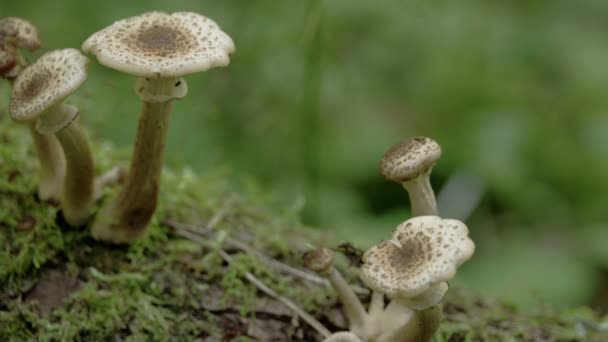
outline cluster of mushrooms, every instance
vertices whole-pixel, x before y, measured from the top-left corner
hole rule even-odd
[[[384,156],[380,164],[380,173],[385,179],[399,183],[407,190],[410,198],[412,217],[398,226],[390,239],[373,246],[363,254],[359,278],[373,291],[367,311],[353,290],[334,266],[334,254],[329,248],[319,248],[303,256],[306,267],[328,278],[343,305],[345,314],[349,322],[349,331],[336,333],[326,338],[324,342],[406,342],[431,341],[442,319],[441,301],[448,289],[447,281],[454,277],[459,266],[472,257],[475,247],[473,241],[469,239],[467,226],[459,220],[439,218],[434,193],[430,183],[430,175],[433,167],[442,154],[438,143],[427,137],[414,137],[394,145]],[[389,299],[388,305],[384,297]]]
[[[72,48],[50,51],[30,65],[23,56],[22,49],[32,51],[41,45],[35,26],[27,21],[13,17],[0,19],[0,76],[9,81],[12,91],[9,110],[11,118],[29,128],[40,163],[40,176],[38,195],[41,200],[60,204],[65,222],[74,227],[80,227],[90,224],[93,238],[114,243],[129,243],[144,234],[157,205],[166,136],[173,100],[183,98],[187,93],[187,84],[181,76],[229,64],[229,54],[234,51],[233,41],[215,22],[199,14],[187,12],[168,13],[151,12],[118,21],[88,38],[81,47],[84,52],[94,54],[100,64],[137,77],[135,91],[143,103],[131,164],[126,176],[116,172],[96,178],[93,158],[86,135],[78,120],[79,110],[65,100],[86,81],[88,60],[79,50]],[[432,168],[441,155],[440,146],[431,138],[415,137],[393,146],[381,161],[381,174],[388,180],[400,183],[409,193],[413,217],[397,227],[391,239],[381,242],[364,252],[360,278],[372,291],[369,309],[365,308],[349,285],[333,265],[333,252],[322,247],[304,256],[307,267],[328,278],[343,304],[349,323],[349,331],[332,334],[325,341],[375,341],[382,342],[429,341],[437,329],[442,316],[441,301],[448,288],[447,281],[454,277],[458,267],[472,256],[475,244],[468,238],[468,229],[461,221],[439,218],[434,194],[429,179]],[[110,182],[122,182],[122,188],[116,197],[106,201],[92,220],[94,203],[101,198],[101,187]]]
[[[151,12],[118,21],[89,37],[82,45],[82,51],[96,55],[99,63],[119,71],[136,76],[135,91],[143,103],[130,167],[126,175],[119,169],[96,178],[93,158],[86,135],[78,120],[79,109],[65,102],[86,80],[89,61],[79,50],[71,48],[56,50],[45,53],[30,65],[23,56],[23,49],[33,51],[41,45],[36,27],[26,20],[14,17],[0,19],[0,76],[8,81],[12,87],[9,112],[12,119],[29,127],[40,164],[39,199],[60,205],[63,218],[71,227],[81,227],[91,223],[91,233],[95,239],[115,243],[128,243],[144,235],[157,205],[167,132],[173,100],[185,97],[187,93],[187,83],[181,76],[229,64],[229,56],[234,50],[234,42],[213,20],[193,12],[178,12],[170,14],[161,12]],[[101,198],[101,190],[105,184],[122,182],[122,188],[117,196],[106,201],[93,219],[92,214],[95,202]]]

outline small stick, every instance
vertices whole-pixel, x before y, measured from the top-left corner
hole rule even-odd
[[[326,328],[317,320],[311,315],[299,307],[293,302],[277,293],[261,281],[250,272],[245,272],[245,278],[249,281],[261,291],[272,298],[279,301],[289,308],[299,316],[325,338],[330,336],[331,332]],[[198,243],[203,246],[217,251],[217,252],[227,263],[232,264],[233,262],[232,257],[222,249],[218,248],[208,241],[192,233],[176,227],[176,233],[183,237]]]
[[[122,166],[117,166],[107,171],[98,177],[95,181],[94,188],[95,186],[95,196],[94,194],[95,201],[99,200],[103,195],[103,189],[108,186],[116,184],[121,184],[124,180],[126,176],[126,171]]]
[[[330,284],[327,280],[316,275],[299,269],[283,263],[275,259],[269,257],[243,242],[229,237],[225,237],[224,240],[227,246],[241,250],[250,255],[260,258],[265,263],[278,270],[307,280],[319,284]],[[206,227],[190,225],[171,221],[165,221],[164,223],[174,228],[186,230],[196,234],[208,237],[212,237],[217,234]]]

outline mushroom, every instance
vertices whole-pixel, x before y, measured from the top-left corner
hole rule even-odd
[[[431,138],[425,137],[414,137],[401,142],[391,147],[388,152],[384,155],[380,163],[380,173],[385,179],[399,183],[408,191],[412,208],[412,216],[433,215],[437,215],[437,207],[434,193],[430,183],[430,174],[434,165],[441,156],[441,148],[439,144]]]
[[[40,39],[36,27],[28,21],[17,17],[8,17],[0,19],[0,75],[12,81],[27,64],[17,49],[25,49],[32,51],[40,47]]]
[[[36,50],[40,45],[40,41],[36,27],[28,21],[14,17],[0,18],[0,76],[7,79],[11,85],[16,77],[28,63],[20,56],[19,49]],[[42,135],[36,131],[34,124],[28,125],[40,163],[40,179],[38,187],[38,196],[40,200],[50,202],[59,203],[65,174],[65,158],[57,139],[51,135]]]
[[[99,62],[108,67],[139,77],[134,88],[143,103],[135,145],[126,182],[118,197],[105,204],[99,213],[92,227],[92,234],[96,239],[119,243],[128,243],[144,234],[157,205],[160,178],[170,113],[174,99],[183,98],[187,92],[186,82],[181,76],[229,64],[229,54],[234,51],[234,45],[230,37],[220,29],[214,21],[199,14],[188,12],[179,12],[171,14],[160,12],[151,12],[118,21],[88,38],[81,46],[84,52],[95,54]]]
[[[457,268],[473,255],[475,247],[473,241],[468,238],[468,229],[465,224],[457,220],[443,219],[437,216],[419,216],[408,220],[397,227],[392,240],[384,241],[366,251],[363,256],[363,264],[361,270],[361,280],[372,289],[383,293],[393,300],[389,307],[395,302],[414,309],[424,328],[420,333],[424,336],[423,340],[429,340],[437,328],[442,315],[438,304],[447,289],[447,281],[454,277]],[[386,341],[394,341],[387,337]]]
[[[349,322],[349,330],[360,337],[369,335],[367,331],[368,316],[362,304],[352,289],[333,264],[334,260],[334,252],[326,248],[319,248],[304,254],[304,265],[309,269],[320,274],[328,279],[336,292],[340,300],[344,306],[344,311]]]
[[[52,134],[57,138],[65,155],[66,165],[66,173],[61,197],[63,214],[68,224],[72,226],[80,226],[86,223],[89,217],[93,196],[94,166],[86,134],[76,121],[78,114],[78,109],[73,106],[64,104],[64,100],[86,80],[88,59],[75,49],[63,49],[46,53],[35,62],[23,70],[16,79],[13,85],[12,96],[9,109],[12,119],[19,122],[35,123],[36,130],[45,136]]]

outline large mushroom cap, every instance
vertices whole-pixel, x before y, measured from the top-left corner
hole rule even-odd
[[[32,51],[40,47],[40,41],[37,29],[33,24],[26,20],[15,17],[8,17],[0,19],[0,36],[14,39],[13,45],[18,48],[24,48]]]
[[[42,56],[34,63],[24,69],[14,82],[10,107],[10,116],[17,121],[29,121],[36,118],[47,109],[65,98],[75,91],[86,80],[88,59],[77,50],[71,48],[48,52]]]
[[[457,268],[472,256],[475,248],[474,243],[468,237],[468,229],[461,221],[450,219],[445,219],[435,216],[419,216],[406,221],[397,227],[392,240],[382,242],[366,251],[364,255],[361,276],[363,282],[373,289],[384,293],[391,298],[412,298],[418,296],[432,287],[454,277]]]
[[[380,173],[385,179],[396,182],[403,182],[412,179],[434,165],[441,156],[441,148],[439,144],[431,138],[425,137],[414,137],[403,141],[391,147],[387,153],[383,157],[380,163]]]
[[[141,15],[118,21],[88,38],[82,45],[82,50],[96,55],[99,62],[109,67],[126,73],[144,77],[177,77],[192,73],[206,70],[218,66],[225,66],[229,64],[229,54],[234,51],[234,44],[231,38],[219,28],[214,21],[204,16],[190,12],[178,12],[171,14],[160,12],[149,12]]]

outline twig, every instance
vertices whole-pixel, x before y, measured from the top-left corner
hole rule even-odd
[[[251,273],[249,272],[245,272],[245,278],[260,290],[270,297],[279,301],[289,308],[299,316],[325,338],[331,335],[330,331],[326,328],[316,319],[287,298],[280,295],[266,285]],[[229,264],[233,263],[232,257],[222,249],[215,246],[210,242],[191,232],[180,228],[174,228],[177,234],[183,237],[198,243],[203,246],[216,250],[219,255]]]
[[[241,250],[250,255],[258,258],[272,268],[281,272],[289,274],[306,280],[315,283],[327,286],[330,286],[329,281],[312,273],[294,267],[267,256],[254,248],[239,240],[231,238],[227,236],[223,239],[227,246]],[[165,221],[164,223],[175,229],[179,229],[186,230],[192,233],[210,238],[213,238],[217,234],[207,227],[197,226],[171,221]]]
[[[114,185],[115,184],[121,184],[126,176],[126,171],[122,166],[118,166],[109,170],[101,175],[95,180],[94,189],[95,193],[94,197],[96,201],[100,199],[103,195],[103,191],[105,187]]]

